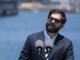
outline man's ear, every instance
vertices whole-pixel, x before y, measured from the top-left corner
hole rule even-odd
[[[46,20],[47,23],[48,19],[48,17]]]
[[[49,18],[46,19],[49,20]]]
[[[64,26],[64,24],[62,24],[61,27],[62,29]]]

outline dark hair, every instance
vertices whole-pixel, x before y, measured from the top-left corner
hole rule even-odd
[[[66,20],[66,18],[65,14],[62,10],[58,9],[51,9],[49,13],[48,18],[49,18],[51,14],[55,13],[59,13],[62,17],[62,24],[65,24]]]

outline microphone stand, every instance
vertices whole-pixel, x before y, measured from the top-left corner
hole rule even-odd
[[[48,57],[48,55],[49,53],[47,49],[45,49],[45,60],[48,60],[49,55]]]
[[[40,50],[42,49],[39,50],[38,48],[38,53],[41,59],[42,60],[50,60],[48,59],[50,51],[51,50],[45,49],[45,51]]]
[[[43,49],[38,49],[38,53],[41,59],[42,60],[47,60],[45,59],[45,55],[44,51],[41,50]]]

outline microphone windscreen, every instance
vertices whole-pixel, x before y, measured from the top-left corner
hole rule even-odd
[[[38,48],[43,48],[44,45],[42,40],[37,40],[35,43],[35,47]]]
[[[47,48],[51,48],[52,49],[53,48],[53,44],[51,40],[46,40],[45,43],[45,47]]]

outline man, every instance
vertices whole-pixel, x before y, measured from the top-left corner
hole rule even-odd
[[[63,28],[66,21],[65,13],[61,10],[57,9],[52,9],[49,13],[48,17],[46,21],[46,29],[44,31],[33,34],[28,36],[28,37],[22,50],[20,55],[19,60],[41,60],[40,56],[38,55],[35,47],[35,42],[38,40],[42,40],[43,42],[47,40],[52,40],[53,46],[53,48],[49,56],[49,60],[74,60],[73,47],[72,43],[69,39],[65,37],[60,34],[59,33],[58,31],[62,28]]]

